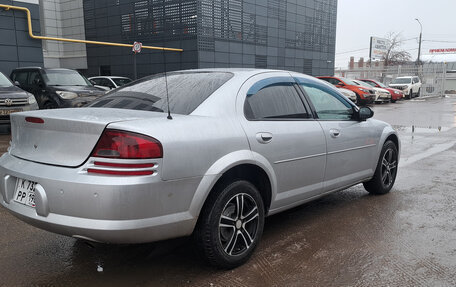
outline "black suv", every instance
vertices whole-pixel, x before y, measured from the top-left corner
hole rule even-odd
[[[38,102],[40,109],[46,109],[72,107],[80,107],[90,102],[96,98],[103,95],[106,92],[95,87],[84,77],[74,70],[68,69],[54,68],[50,69],[38,67],[29,67],[25,68],[18,68],[13,70],[10,77],[12,81],[19,85],[23,89],[33,94]]]

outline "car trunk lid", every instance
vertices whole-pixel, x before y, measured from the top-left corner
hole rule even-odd
[[[106,108],[82,108],[78,109],[70,109],[44,110],[11,114],[12,143],[9,152],[14,156],[27,160],[47,164],[71,167],[76,167],[84,163],[92,151],[106,126],[111,123],[115,122],[135,120],[156,117],[166,117],[165,114],[156,112]]]

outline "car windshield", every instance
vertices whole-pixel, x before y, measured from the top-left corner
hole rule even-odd
[[[10,87],[14,85],[11,82],[4,74],[0,73],[0,87]]]
[[[164,112],[168,112],[167,95],[168,92],[170,110],[172,113],[188,115],[200,105],[205,100],[233,76],[233,74],[226,72],[172,72],[167,74],[166,79],[163,74],[146,77],[126,85],[118,89],[114,90],[92,102],[88,107],[105,107]]]
[[[342,79],[343,83],[344,81],[346,85],[354,85],[358,86],[358,84],[349,79],[345,78],[340,78],[341,81]]]
[[[112,79],[116,85],[120,87],[121,86],[125,85],[131,82],[132,80],[128,78],[112,78]]]
[[[361,81],[355,80],[351,81],[356,85],[360,86],[371,87],[371,85],[367,83]]]
[[[366,86],[370,86],[375,87],[375,84],[369,81],[364,81],[360,80],[360,82]]]
[[[43,72],[43,78],[48,86],[93,86],[86,78],[81,75],[76,71],[70,70],[47,70]]]
[[[393,84],[410,84],[411,82],[411,78],[397,78],[393,80],[392,83]]]
[[[383,88],[388,88],[386,85],[380,82],[377,82],[378,85]]]

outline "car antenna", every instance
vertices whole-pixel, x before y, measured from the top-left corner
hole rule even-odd
[[[168,112],[167,119],[171,120],[173,119],[171,115],[170,109],[169,96],[168,90],[167,75],[166,62],[165,51],[163,48],[162,52],[163,54],[164,66],[164,70],[165,84],[166,92],[167,104],[167,108]]]

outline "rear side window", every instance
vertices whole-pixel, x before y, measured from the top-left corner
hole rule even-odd
[[[22,71],[24,72],[14,72],[12,76],[12,80],[15,81],[19,82],[20,85],[26,85],[27,81],[27,77],[28,73],[27,71]]]
[[[92,102],[88,107],[102,107],[167,112],[166,90],[168,90],[170,111],[173,113],[187,115],[194,111],[200,104],[225,83],[234,76],[232,73],[224,72],[172,72],[167,74],[166,79],[163,74],[146,77],[126,85],[107,94]]]
[[[244,111],[245,115],[248,120],[257,120],[293,118],[308,118],[308,114],[300,97],[292,83],[277,83],[263,88],[254,94],[252,95],[247,95],[244,107]]]

